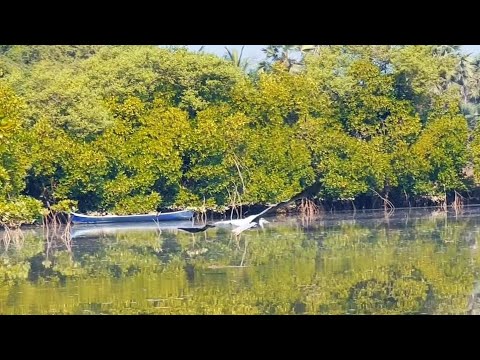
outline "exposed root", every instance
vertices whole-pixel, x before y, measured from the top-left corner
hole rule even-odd
[[[445,192],[444,196],[443,203],[442,201],[441,207],[445,213],[446,212],[448,211],[447,197],[447,194]]]
[[[235,190],[232,195],[228,189],[227,189],[229,196],[230,200],[231,198],[231,202],[230,206],[231,206],[230,220],[233,220],[233,216],[234,210],[236,213],[236,218],[238,219],[240,218],[240,214],[238,209],[236,199],[237,201],[237,196],[240,198],[237,188],[235,188]]]
[[[13,237],[12,235],[13,243],[14,243],[16,248],[19,249],[23,247],[25,238],[24,235],[23,231],[19,228],[12,230]]]
[[[71,231],[71,223],[70,219],[69,219],[61,236],[61,239],[63,243],[69,252],[71,252],[72,248],[72,244]]]
[[[389,217],[394,213],[395,209],[395,208],[392,202],[378,193],[378,192],[373,189],[371,189],[379,198],[383,200],[384,204],[384,208],[385,214],[388,218]]]
[[[409,199],[409,197],[406,191],[407,190],[404,190],[405,200],[407,204],[408,202],[408,206],[409,208],[411,207],[411,203]]]
[[[454,210],[456,214],[463,209],[464,199],[465,198],[456,191],[454,191],[454,201],[451,205]]]
[[[301,203],[299,206],[299,211],[302,216],[309,217],[311,218],[320,213],[320,208],[311,200],[307,198],[302,198]]]
[[[7,251],[12,240],[11,233],[11,229],[10,231],[9,227],[4,224],[3,225],[4,229],[4,233],[2,238],[2,242],[6,252]]]
[[[54,243],[56,245],[60,241],[65,247],[70,253],[72,249],[72,245],[71,230],[72,224],[70,216],[69,216],[64,228],[61,227],[61,224],[55,216],[49,220],[45,218],[42,224],[44,237],[46,240],[46,248],[50,249]]]
[[[206,203],[205,196],[203,200],[203,205],[199,208],[196,216],[195,216],[198,222],[205,224],[207,220],[207,214]]]
[[[7,250],[8,252],[9,245],[13,243],[17,249],[18,249],[22,248],[24,244],[24,240],[25,240],[23,231],[19,228],[12,229],[6,225],[4,223],[3,225],[4,229],[4,233],[2,238],[2,242],[6,252]]]

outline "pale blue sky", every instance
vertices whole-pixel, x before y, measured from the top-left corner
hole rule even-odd
[[[250,58],[252,61],[257,62],[261,61],[264,57],[264,53],[260,50],[268,45],[245,45],[242,58]],[[243,45],[205,45],[204,51],[213,53],[222,56],[226,53],[225,47],[228,47],[230,49],[236,49],[240,51]],[[192,50],[198,50],[203,45],[188,45],[188,48]]]
[[[261,49],[267,46],[265,45],[245,45],[243,56],[244,58],[248,57],[254,62],[260,61],[265,57]],[[209,45],[205,45],[205,51],[213,53],[222,56],[226,53],[225,48],[226,46],[230,49],[235,48],[239,51],[243,45]],[[464,53],[480,54],[480,45],[462,45],[462,49]],[[203,45],[188,45],[188,48],[196,51]]]
[[[480,45],[462,45],[462,49],[464,53],[470,53],[475,54],[475,55],[480,53]]]

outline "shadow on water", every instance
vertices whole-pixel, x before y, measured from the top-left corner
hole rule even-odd
[[[396,210],[387,217],[380,211],[361,211],[323,214],[311,217],[274,216],[264,228],[250,229],[235,237],[228,226],[209,229],[205,233],[189,234],[176,228],[192,226],[191,222],[162,224],[107,226],[74,226],[66,232],[61,228],[47,236],[42,228],[26,228],[17,242],[0,245],[0,314],[338,314],[480,314],[479,288],[477,276],[480,272],[480,256],[477,250],[479,236],[480,208],[464,207],[461,211],[444,213],[433,209]]]

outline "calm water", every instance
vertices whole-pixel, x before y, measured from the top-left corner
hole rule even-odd
[[[155,226],[138,228],[75,226],[66,233],[63,228],[47,232],[40,228],[6,234],[0,231],[0,302],[0,314],[473,314],[480,313],[480,282],[480,255],[478,249],[480,208],[466,208],[462,213],[432,214],[432,209],[397,211],[388,219],[380,212],[328,214],[308,221],[301,218],[275,218],[263,229],[247,230],[237,240],[228,227],[210,229],[206,232],[193,235],[175,229],[176,223],[159,229]]]

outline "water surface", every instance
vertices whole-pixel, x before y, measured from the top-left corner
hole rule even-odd
[[[0,247],[0,314],[476,314],[480,306],[477,300],[480,258],[477,248],[479,234],[480,208],[470,207],[459,213],[441,214],[432,209],[398,210],[388,218],[380,211],[328,214],[309,220],[299,217],[276,217],[263,229],[250,229],[236,238],[229,227],[213,228],[204,233],[192,235],[175,229],[180,224],[170,223],[160,227],[155,224],[140,227],[130,226],[74,226],[71,230],[34,228],[8,234],[0,231],[0,238],[5,240]]]

